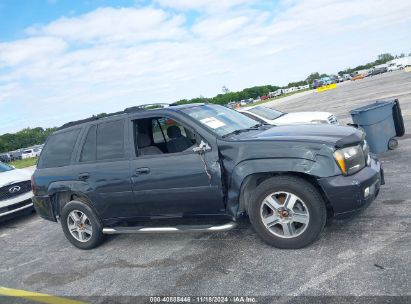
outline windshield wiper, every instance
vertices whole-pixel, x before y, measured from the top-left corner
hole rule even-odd
[[[232,135],[236,135],[241,133],[246,132],[253,130],[258,130],[261,126],[268,125],[268,124],[263,123],[259,123],[249,128],[247,128],[235,130],[226,134],[221,137],[224,138],[225,138]]]

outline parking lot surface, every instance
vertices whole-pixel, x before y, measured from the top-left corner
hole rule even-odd
[[[386,185],[382,187],[379,197],[370,207],[353,218],[333,221],[327,226],[320,240],[307,248],[298,250],[281,250],[268,246],[259,239],[246,219],[234,230],[218,233],[127,235],[110,236],[106,242],[95,250],[83,251],[74,248],[65,238],[59,224],[43,220],[33,214],[0,224],[0,286],[33,291],[62,296],[164,295],[283,295],[345,295],[364,296],[387,295],[411,295],[411,133],[411,73],[399,71],[357,81],[339,84],[336,89],[320,93],[305,94],[299,97],[271,102],[270,106],[287,112],[308,110],[328,111],[337,115],[342,123],[350,122],[349,110],[379,99],[400,98],[406,129],[405,137],[399,139],[399,148],[380,155],[385,171]]]

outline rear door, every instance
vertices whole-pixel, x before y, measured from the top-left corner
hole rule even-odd
[[[77,179],[87,184],[89,190],[88,195],[101,216],[104,219],[123,217],[127,217],[136,212],[133,203],[133,196],[129,172],[130,172],[128,155],[126,152],[128,144],[126,140],[127,136],[127,130],[124,119],[111,120],[90,125],[86,131],[83,140],[78,156],[78,161],[76,167]]]

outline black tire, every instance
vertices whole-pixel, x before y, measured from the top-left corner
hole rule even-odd
[[[248,208],[248,212],[251,224],[259,236],[267,243],[277,248],[290,249],[296,249],[305,247],[311,244],[319,237],[325,226],[327,214],[325,202],[318,190],[312,184],[301,178],[292,176],[275,176],[261,183],[254,191],[254,201],[250,202]],[[288,238],[281,237],[274,234],[267,228],[263,222],[260,210],[264,200],[268,196],[273,193],[282,191],[290,193],[295,195],[303,201],[309,213],[309,221],[302,233],[294,237]]]
[[[95,248],[103,242],[104,236],[102,232],[103,226],[101,222],[98,217],[92,209],[92,208],[85,203],[80,201],[71,201],[63,207],[61,214],[60,220],[62,227],[64,233],[67,239],[76,247],[80,249],[86,250]],[[78,210],[86,215],[91,225],[92,233],[90,237],[87,241],[82,242],[78,240],[73,236],[69,230],[67,220],[70,213],[76,210]]]

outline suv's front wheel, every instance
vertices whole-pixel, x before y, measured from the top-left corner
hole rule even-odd
[[[317,239],[324,227],[326,220],[326,208],[325,203],[321,195],[315,187],[303,179],[292,176],[276,176],[261,183],[255,190],[254,201],[250,202],[248,213],[253,227],[262,239],[269,244],[279,248],[286,248],[293,249],[305,247],[313,242]]]
[[[102,232],[102,225],[95,213],[87,204],[79,201],[71,201],[64,206],[60,217],[62,228],[66,237],[72,244],[78,248],[88,250],[97,247],[103,240],[104,236]]]

